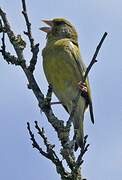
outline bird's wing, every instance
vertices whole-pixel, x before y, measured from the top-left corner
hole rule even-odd
[[[84,73],[85,75],[86,68],[85,64],[83,62],[82,57],[81,59],[79,48],[77,44],[73,44],[75,43],[70,41],[69,49],[72,55],[73,56],[78,68],[81,75],[81,80],[82,80]],[[85,83],[87,87],[88,94],[88,98],[87,100],[89,105],[89,109],[92,123],[94,124],[94,119],[93,108],[91,94],[89,81],[88,76],[85,82]]]

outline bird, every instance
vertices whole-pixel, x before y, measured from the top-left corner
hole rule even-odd
[[[75,143],[74,148],[76,152],[79,147],[81,148],[83,147],[84,135],[84,115],[87,108],[89,106],[92,124],[94,121],[93,106],[92,104],[91,93],[88,76],[84,83],[82,83],[86,69],[86,67],[81,56],[78,41],[78,35],[76,30],[74,26],[67,20],[63,18],[53,18],[55,19],[47,20],[42,20],[47,26],[42,27],[39,29],[46,33],[46,37],[47,41],[45,46],[42,51],[43,65],[44,72],[48,83],[52,85],[53,91],[65,109],[69,114],[71,114],[73,107],[73,101],[76,96],[77,96],[79,89],[81,89],[81,96],[80,96],[74,113],[73,120]]]

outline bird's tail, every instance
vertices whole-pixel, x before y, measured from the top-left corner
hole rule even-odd
[[[85,103],[82,102],[82,106],[80,105],[78,105],[74,115],[73,121],[74,129],[74,133],[75,147],[75,151],[77,151],[78,147],[81,147],[82,149],[83,145],[84,133],[83,123],[84,117],[85,107]]]

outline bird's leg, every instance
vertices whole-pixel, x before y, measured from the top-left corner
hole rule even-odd
[[[81,81],[79,83],[78,81],[78,86],[81,91],[81,95],[87,100],[89,99],[88,96],[88,92],[86,84]]]

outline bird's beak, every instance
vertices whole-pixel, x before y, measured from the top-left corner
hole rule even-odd
[[[52,30],[53,25],[53,21],[51,20],[42,20],[42,22],[43,22],[49,26],[50,27],[44,27],[38,28],[41,30],[47,33],[51,32]]]

